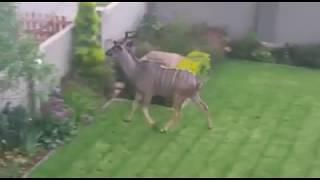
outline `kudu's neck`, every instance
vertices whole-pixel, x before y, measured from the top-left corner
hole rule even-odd
[[[138,61],[136,60],[134,56],[133,56],[129,53],[123,53],[118,56],[119,64],[122,70],[130,81],[133,82],[135,78],[136,74],[136,69],[138,65]]]

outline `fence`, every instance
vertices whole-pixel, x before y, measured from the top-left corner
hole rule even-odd
[[[63,29],[72,22],[68,21],[67,21],[65,16],[58,16],[53,14],[49,14],[39,13],[31,12],[33,13],[24,13],[20,15],[21,20],[24,32],[25,32],[34,36],[36,40],[38,40],[40,43],[43,42],[55,34]]]

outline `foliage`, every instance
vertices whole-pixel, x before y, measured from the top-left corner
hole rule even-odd
[[[35,130],[35,128],[32,120],[25,109],[21,106],[17,106],[12,109],[7,115],[2,114],[0,118],[0,133],[1,145],[0,149],[8,151],[12,150],[17,148],[28,154],[33,153],[37,144],[37,136],[39,132]]]
[[[29,106],[31,113],[33,113],[36,100],[37,93],[35,89],[35,82],[38,81],[44,82],[51,74],[53,69],[52,66],[44,63],[40,60],[41,56],[38,50],[38,43],[34,39],[23,33],[16,16],[15,8],[13,3],[9,2],[6,2],[1,5],[0,12],[0,19],[1,17],[0,26],[0,72],[4,75],[4,79],[0,82],[6,84],[6,89],[11,88],[20,83],[15,82],[21,79],[28,83],[29,101]]]
[[[93,116],[96,111],[100,107],[99,104],[104,102],[102,101],[105,99],[101,98],[102,97],[97,98],[97,94],[90,88],[71,81],[65,86],[67,86],[65,90],[64,96],[65,102],[67,105],[73,109],[74,115],[76,122],[78,122],[81,120],[81,116],[84,115],[88,115]]]
[[[248,34],[247,36],[241,39],[236,40],[232,41],[230,45],[231,45],[232,51],[230,54],[230,57],[234,58],[245,59],[252,59],[252,52],[259,47],[259,43],[256,39],[255,35],[253,34]]]
[[[204,75],[208,75],[209,71],[211,67],[211,62],[210,64],[211,58],[210,60],[210,55],[206,53],[198,51],[192,51],[187,55],[185,59],[181,60],[177,66],[178,69],[187,70],[191,72],[195,75],[199,75],[200,76]]]
[[[74,63],[75,67],[82,77],[87,78],[91,82],[93,82],[89,84],[101,85],[107,89],[112,84],[113,78],[113,73],[112,68],[113,64],[110,59],[106,58],[103,48],[101,47],[100,36],[100,18],[95,10],[96,6],[96,2],[79,2],[79,8],[78,13],[75,21],[74,38]]]
[[[276,61],[272,54],[270,49],[263,47],[257,39],[255,34],[253,33],[252,33],[241,39],[231,42],[231,46],[232,50],[229,57],[241,59],[246,59],[256,61],[264,62],[268,62],[272,63]]]
[[[163,24],[159,21],[153,16],[145,16],[144,20],[140,27],[138,28],[139,40],[141,43],[146,42],[150,45],[143,44],[147,47],[152,47],[156,49],[161,49],[161,51],[175,52],[181,54],[186,54],[194,49],[209,52],[211,53],[211,49],[209,43],[201,33],[203,31],[197,31],[197,29],[190,25],[182,21],[177,20],[176,22],[165,24]]]
[[[263,62],[268,62],[272,63],[276,62],[276,61],[273,55],[269,49],[268,48],[260,47],[261,48],[254,49],[251,55],[253,59],[253,60]]]
[[[87,82],[87,84],[90,84],[92,88],[94,88],[96,91],[101,93],[110,92],[110,91],[112,87],[112,83],[114,80],[113,76],[114,72],[115,71],[107,66],[101,65],[100,66],[96,66],[91,68],[86,69],[85,71],[81,72],[82,77],[86,77],[83,80]]]
[[[309,45],[293,45],[289,47],[289,54],[292,64],[296,65],[297,66],[301,66],[313,68],[320,68],[320,44],[311,44]]]
[[[42,128],[42,133],[40,139],[40,143],[44,144],[48,148],[54,148],[58,145],[68,140],[71,135],[74,135],[75,129],[75,122],[74,118],[73,111],[70,107],[66,105],[61,97],[57,97],[52,95],[47,102],[43,103],[41,107],[42,119],[41,118]]]
[[[66,142],[70,141],[71,136],[75,135],[76,131],[76,127],[74,119],[70,118],[59,119],[51,117],[46,117],[43,119],[42,133],[39,139],[39,142],[49,149],[53,149],[60,145],[61,145]]]
[[[79,2],[79,8],[78,13],[75,21],[74,38],[74,47],[75,45],[74,52],[75,60],[78,61],[77,63],[84,66],[93,66],[103,64],[105,59],[103,50],[100,45],[99,39],[98,39],[100,31],[100,20],[98,15],[95,9],[96,5],[95,2]]]

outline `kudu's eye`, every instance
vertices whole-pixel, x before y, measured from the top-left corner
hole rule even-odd
[[[105,52],[106,57],[107,56],[111,56],[112,55],[111,50],[109,50]]]
[[[132,47],[133,45],[133,41],[129,41],[127,44],[127,47]]]

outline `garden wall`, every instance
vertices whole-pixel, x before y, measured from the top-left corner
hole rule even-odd
[[[206,23],[210,26],[226,26],[231,37],[232,38],[236,38],[241,37],[247,33],[253,31],[254,29],[255,2],[194,2],[152,2],[150,5],[150,12],[158,17],[161,21],[166,22],[170,22],[174,21],[178,18],[187,22],[194,23]]]
[[[103,42],[107,39],[115,39],[115,40],[123,37],[126,31],[135,30],[137,26],[142,19],[146,11],[146,2],[113,2],[105,8],[102,12],[102,43],[105,49],[107,49],[107,48]]]

